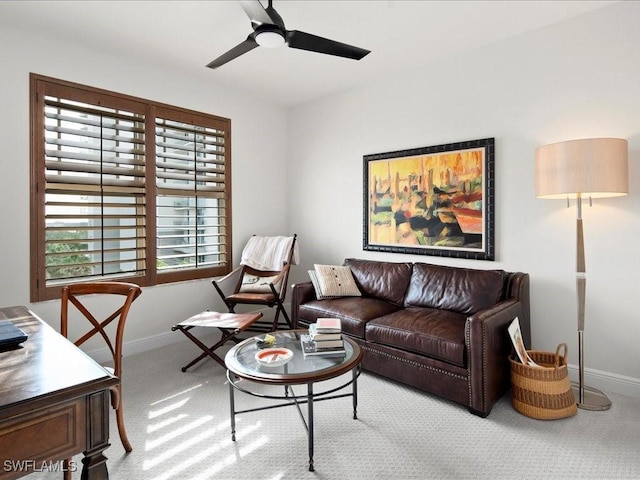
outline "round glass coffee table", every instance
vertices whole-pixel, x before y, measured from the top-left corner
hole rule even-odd
[[[314,471],[313,455],[314,451],[314,429],[313,406],[314,402],[351,396],[353,401],[353,418],[357,419],[357,379],[361,370],[360,363],[362,356],[362,351],[356,342],[343,335],[345,354],[337,357],[307,356],[303,354],[300,335],[309,333],[306,329],[285,331],[271,332],[277,341],[267,348],[286,349],[294,354],[284,363],[272,367],[259,362],[257,358],[264,356],[263,363],[272,360],[266,355],[261,355],[263,348],[257,340],[262,339],[262,335],[250,338],[238,344],[228,351],[225,358],[230,391],[231,435],[235,442],[235,415],[245,413],[287,406],[296,406],[304,423],[308,436],[309,471]],[[283,402],[263,407],[244,410],[235,410],[234,390],[253,396],[270,399],[283,400]],[[270,395],[260,392],[258,388],[252,388],[252,384],[284,386],[284,395]],[[314,384],[338,377],[351,371],[352,375],[344,382],[324,388],[319,384],[319,391],[314,391]],[[306,393],[297,395],[292,391],[294,385],[307,385]],[[307,415],[306,422],[301,407],[307,403]],[[351,393],[336,393],[351,385]],[[282,356],[274,354],[275,363],[282,361]]]

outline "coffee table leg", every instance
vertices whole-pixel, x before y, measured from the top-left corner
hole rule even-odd
[[[352,369],[353,381],[353,389],[352,393],[353,399],[353,419],[357,419],[357,376],[358,378],[357,372],[357,368]]]
[[[308,387],[308,439],[309,461],[309,471],[314,471],[314,463],[313,459],[314,453],[314,431],[313,408],[313,384],[309,382]]]
[[[231,374],[230,371],[228,376],[229,382],[230,408],[231,430],[231,435],[232,441],[236,441],[235,430],[235,411],[234,392],[234,388],[231,381],[230,376]]]

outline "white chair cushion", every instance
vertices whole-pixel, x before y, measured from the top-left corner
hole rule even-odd
[[[239,292],[244,293],[272,293],[270,285],[277,276],[260,277],[255,275],[245,274],[243,277],[242,283]],[[278,289],[278,285],[274,285],[276,288],[276,292]]]

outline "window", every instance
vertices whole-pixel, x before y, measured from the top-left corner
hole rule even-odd
[[[31,79],[31,260],[31,302],[58,298],[61,285],[86,280],[108,279],[130,281],[145,286],[221,275],[229,272],[230,244],[230,120],[32,74]]]

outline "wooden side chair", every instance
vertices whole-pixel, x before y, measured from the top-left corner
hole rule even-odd
[[[288,328],[292,328],[292,323],[284,307],[288,283],[288,278],[291,265],[298,263],[297,240],[297,234],[290,237],[268,237],[252,236],[243,251],[241,264],[224,277],[212,281],[214,287],[228,308],[229,313],[235,313],[236,305],[264,305],[276,309],[273,321],[259,322],[254,323],[247,331],[260,332],[274,331],[278,329],[280,316],[282,314]]]
[[[76,340],[72,340],[77,347],[81,345],[97,334],[105,341],[112,355],[113,361],[113,367],[105,367],[121,380],[122,376],[122,348],[125,323],[132,303],[141,293],[141,288],[137,285],[130,283],[107,281],[103,282],[92,282],[75,284],[63,287],[61,297],[61,334],[69,339],[69,327],[68,329],[70,304],[74,305],[91,324],[92,328]],[[118,300],[118,308],[105,319],[101,321],[97,320],[86,305],[78,298],[85,295],[110,295],[122,297],[122,301]],[[116,411],[117,425],[121,441],[126,452],[132,452],[132,447],[127,436],[125,428],[122,404],[122,387],[120,383],[111,390],[111,404]],[[114,333],[106,329],[109,324],[117,319]]]

